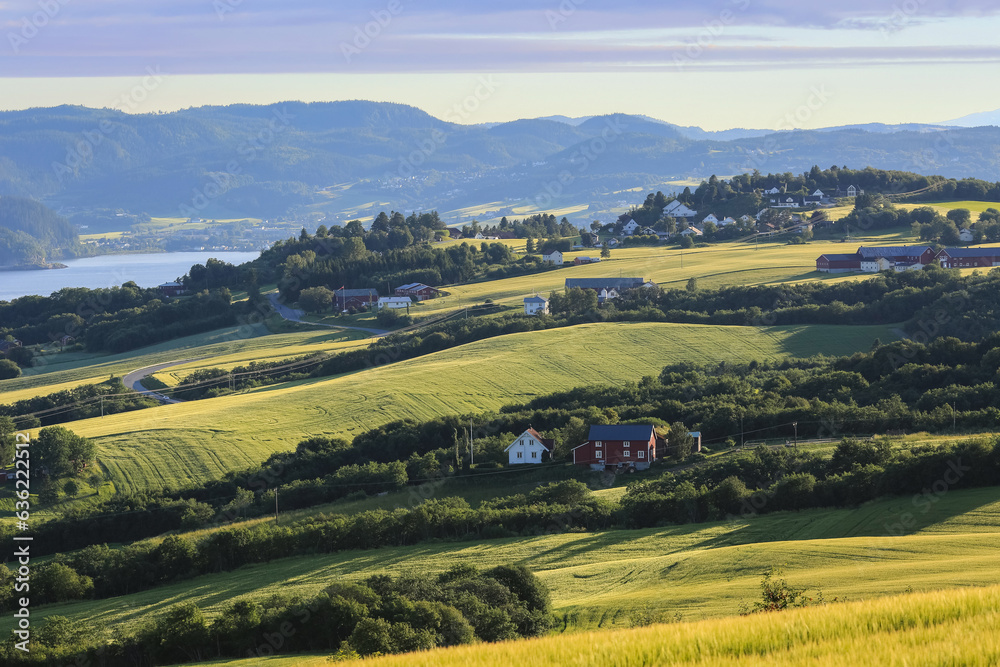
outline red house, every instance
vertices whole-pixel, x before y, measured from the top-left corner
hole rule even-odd
[[[588,441],[573,449],[573,463],[579,465],[587,465],[596,470],[603,470],[613,468],[633,468],[644,471],[656,457],[656,435],[653,425],[592,425],[589,432]]]
[[[340,310],[359,309],[365,308],[377,303],[379,296],[378,292],[374,289],[346,289],[342,288],[335,291],[334,305]]]
[[[395,296],[400,297],[416,297],[418,301],[430,299],[437,295],[438,290],[434,288],[421,283],[413,283],[394,288]]]

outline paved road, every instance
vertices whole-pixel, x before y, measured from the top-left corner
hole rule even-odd
[[[278,293],[271,293],[267,295],[270,302],[276,312],[285,320],[298,323],[337,329],[349,329],[361,331],[377,336],[383,336],[388,335],[391,331],[363,327],[338,325],[306,321],[301,319],[304,314],[301,310],[295,309],[280,303]]]
[[[158,392],[146,389],[141,383],[141,380],[150,375],[170,367],[176,366],[206,358],[193,358],[162,363],[133,371],[123,377],[123,382],[125,386],[140,393],[165,403],[177,403],[184,402],[177,399],[172,398]]]

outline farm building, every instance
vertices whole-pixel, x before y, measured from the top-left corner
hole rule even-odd
[[[547,299],[536,295],[533,297],[528,297],[524,299],[524,310],[526,315],[534,315],[549,314],[549,303]]]
[[[542,463],[545,454],[550,454],[555,442],[551,439],[544,438],[536,431],[530,427],[505,449],[509,456],[509,465],[526,464],[537,464]]]
[[[542,259],[543,263],[559,265],[563,264],[563,252],[556,250],[542,255]]]
[[[653,425],[592,425],[589,430],[588,441],[573,449],[573,462],[577,465],[586,465],[596,470],[627,467],[639,470],[647,469],[652,461],[656,460],[656,435]]]
[[[853,254],[823,254],[817,260],[817,272],[838,273],[854,271],[876,272],[891,269],[897,272],[921,268],[935,259],[935,252],[928,246],[910,246],[866,247],[862,246]]]
[[[579,256],[574,259],[574,264],[579,265],[597,263],[601,261],[599,257]]]
[[[798,208],[803,206],[804,202],[802,196],[796,195],[781,194],[772,196],[769,199],[769,203],[772,208]]]
[[[22,342],[17,339],[11,340],[13,341],[0,340],[0,354],[5,354],[12,349],[22,346]]]
[[[698,237],[703,235],[703,232],[699,229],[692,226],[678,233],[682,236],[694,236]]]
[[[158,287],[164,297],[174,297],[182,295],[185,290],[183,284],[176,282],[169,282],[159,285]]]
[[[623,227],[623,232],[627,235],[633,235],[640,227],[639,223],[634,220],[629,220]]]
[[[335,291],[335,304],[338,309],[343,310],[365,308],[377,303],[379,297],[378,292],[374,289],[346,289],[342,288]]]
[[[438,294],[439,290],[422,283],[411,283],[395,288],[394,293],[396,297],[416,297],[417,301],[421,301],[433,298]]]
[[[943,268],[990,268],[1000,266],[1000,247],[995,248],[944,248],[937,256]]]
[[[412,304],[412,300],[408,297],[380,297],[377,302],[377,306],[380,311],[385,308],[392,309],[406,309]]]

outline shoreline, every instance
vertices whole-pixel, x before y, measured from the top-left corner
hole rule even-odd
[[[12,271],[45,270],[64,269],[69,268],[67,265],[56,262],[51,263],[24,265],[0,266],[0,271]]]

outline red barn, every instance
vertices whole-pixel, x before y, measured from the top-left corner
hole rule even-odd
[[[587,465],[595,469],[600,469],[632,467],[639,470],[647,469],[656,456],[656,435],[653,425],[594,425],[590,428],[588,441],[573,449],[573,463],[579,465]]]
[[[421,283],[413,283],[394,288],[395,296],[400,297],[416,297],[418,301],[430,299],[437,295],[438,290],[434,288]]]
[[[861,271],[861,256],[856,253],[852,254],[825,254],[820,256],[817,260],[816,265],[817,271],[823,272],[834,273],[857,271]]]

